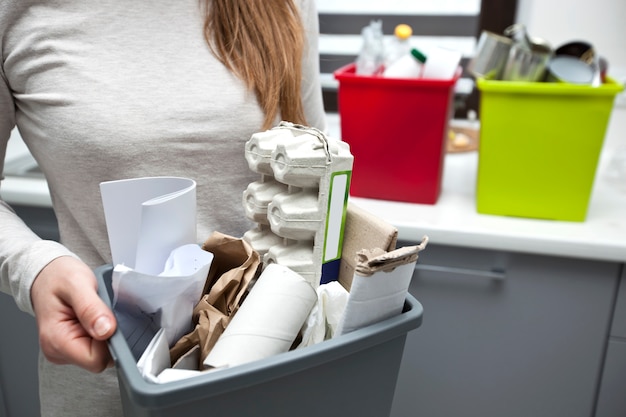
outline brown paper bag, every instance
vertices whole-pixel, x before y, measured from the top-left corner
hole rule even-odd
[[[207,279],[202,298],[194,308],[193,319],[195,327],[191,332],[181,338],[170,350],[171,363],[174,364],[197,345],[201,350],[199,368],[219,337],[222,333],[241,304],[251,282],[256,276],[261,264],[260,256],[247,242],[215,231],[204,243],[202,248],[214,254],[214,258]]]

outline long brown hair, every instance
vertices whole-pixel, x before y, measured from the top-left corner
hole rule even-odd
[[[222,63],[237,76],[244,81],[250,91],[254,91],[265,116],[263,128],[269,129],[280,112],[282,120],[306,125],[301,96],[302,58],[305,43],[302,23],[294,0],[204,0],[206,18],[204,27],[205,37],[211,50]]]

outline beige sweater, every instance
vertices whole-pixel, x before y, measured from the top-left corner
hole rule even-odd
[[[117,179],[166,175],[188,177],[197,180],[198,240],[203,241],[213,230],[240,237],[251,224],[244,218],[241,197],[248,183],[257,179],[244,160],[244,142],[261,127],[262,114],[254,96],[210,54],[202,34],[202,18],[198,0],[112,0],[88,1],[66,0],[2,0],[0,19],[0,170],[12,128],[16,126],[47,178],[63,244],[41,240],[28,229],[6,204],[0,201],[0,290],[13,295],[20,309],[32,313],[29,290],[38,272],[55,257],[73,253],[93,267],[110,262],[110,253],[99,191],[99,182]],[[116,415],[120,410],[113,373],[95,376],[70,366],[58,367],[43,361],[40,372],[43,415]],[[326,129],[318,74],[317,17],[314,0],[299,0],[310,41],[304,61],[303,97],[309,125]]]

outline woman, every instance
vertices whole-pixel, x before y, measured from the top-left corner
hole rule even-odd
[[[115,331],[115,316],[98,300],[92,268],[111,261],[98,183],[123,178],[167,175],[187,177],[197,180],[198,238],[203,241],[213,230],[239,237],[251,226],[243,216],[241,193],[257,176],[248,169],[244,157],[244,144],[252,133],[271,127],[281,119],[325,129],[318,70],[317,19],[314,0],[212,0],[148,1],[4,0],[0,12],[0,162],[4,159],[9,134],[16,125],[47,178],[63,244],[38,239],[4,203],[0,201],[0,282],[2,291],[12,294],[21,309],[36,316],[42,353],[40,360],[40,396],[43,416],[113,416],[122,415],[117,382],[105,341]]]

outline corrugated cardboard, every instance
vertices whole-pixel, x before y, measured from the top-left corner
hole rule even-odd
[[[378,248],[388,252],[392,251],[396,248],[398,231],[395,227],[370,213],[360,208],[352,202],[348,203],[347,215],[344,232],[344,240],[340,267],[339,282],[349,291],[351,286],[357,261],[357,253],[363,249],[370,250]]]

